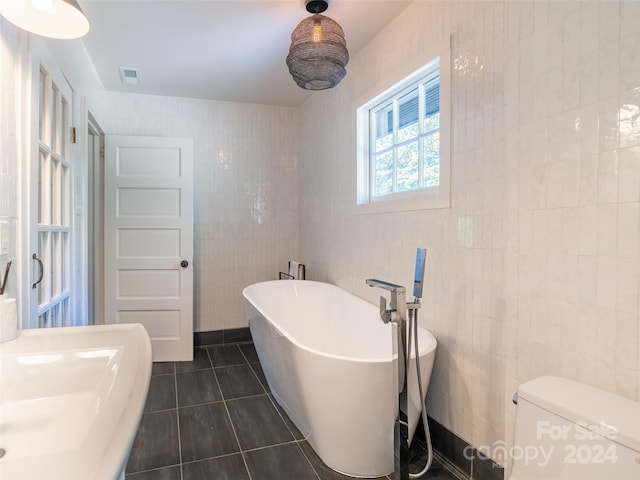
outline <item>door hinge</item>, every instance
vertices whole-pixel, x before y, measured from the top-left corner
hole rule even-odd
[[[77,144],[76,129],[75,127],[71,127],[71,143],[75,144],[76,142]]]
[[[104,159],[105,153],[105,147],[103,146],[101,146],[99,152],[101,160],[102,159]]]

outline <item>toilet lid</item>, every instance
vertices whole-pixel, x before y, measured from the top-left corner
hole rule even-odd
[[[519,397],[560,416],[571,422],[582,425],[606,438],[640,452],[640,403],[631,400],[595,387],[559,377],[545,376],[521,384],[518,389]]]

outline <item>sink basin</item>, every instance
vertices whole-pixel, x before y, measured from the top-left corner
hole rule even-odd
[[[118,479],[124,470],[143,410],[149,386],[152,363],[150,339],[141,324],[114,325],[28,330],[22,330],[16,340],[0,344],[0,476],[1,480],[53,479]]]

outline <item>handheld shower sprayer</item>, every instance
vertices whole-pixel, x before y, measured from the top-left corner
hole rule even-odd
[[[425,475],[431,467],[433,459],[433,453],[426,411],[426,400],[422,383],[419,357],[418,328],[418,309],[409,309],[409,337],[408,341],[409,345],[413,334],[416,369],[419,394],[423,402],[421,410],[421,414],[427,447],[427,462],[421,471],[409,474],[409,479],[418,479]],[[416,255],[413,296],[414,294],[414,305],[419,306],[423,293],[426,258],[426,249],[418,247]]]
[[[416,258],[414,278],[414,282],[413,295],[416,300],[422,298],[423,294],[423,288],[425,271],[426,257],[426,249],[418,247],[417,249]]]

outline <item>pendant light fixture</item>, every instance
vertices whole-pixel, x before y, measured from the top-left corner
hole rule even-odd
[[[83,36],[90,30],[89,22],[76,0],[0,0],[0,13],[9,21],[18,27],[35,34],[56,39],[75,39]]]
[[[297,85],[306,90],[322,90],[335,87],[346,74],[346,66],[349,59],[344,32],[338,23],[328,17],[320,14],[328,8],[327,0],[306,0],[306,10],[313,15],[301,21],[291,35],[291,43],[286,62],[290,72]]]

